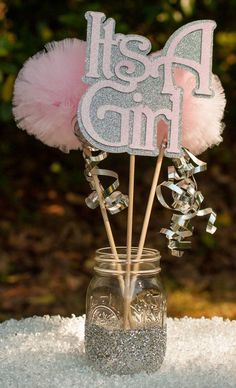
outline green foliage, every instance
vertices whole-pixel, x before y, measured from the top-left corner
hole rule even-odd
[[[113,1],[59,0],[55,2],[50,2],[35,0],[26,1],[20,0],[0,0],[0,121],[7,122],[11,121],[11,101],[15,77],[26,59],[42,49],[45,43],[52,40],[58,40],[68,37],[77,37],[85,40],[86,32],[86,22],[83,14],[88,10],[92,10],[105,12],[107,16],[114,17],[117,22],[117,31],[124,33],[130,32],[143,34],[152,40],[154,50],[161,48],[169,35],[182,24],[200,18],[211,18],[216,20],[219,28],[216,32],[216,42],[214,56],[215,70],[229,89],[235,87],[235,70],[236,64],[235,47],[236,41],[235,22],[236,0],[227,1],[199,0],[175,0],[147,1],[143,0]]]
[[[0,272],[1,299],[0,304],[0,320],[25,315],[82,313],[86,289],[91,273],[93,251],[107,243],[103,227],[99,218],[98,210],[94,212],[85,207],[84,200],[89,191],[83,175],[84,162],[79,152],[72,152],[68,155],[46,146],[17,128],[13,121],[11,104],[15,78],[26,60],[44,47],[45,43],[70,37],[86,40],[86,21],[83,14],[88,10],[100,11],[117,21],[116,31],[124,34],[133,33],[144,35],[150,39],[154,51],[162,48],[168,37],[183,24],[199,19],[215,19],[218,26],[215,32],[214,61],[214,72],[219,75],[225,88],[228,102],[225,121],[224,143],[202,156],[208,163],[208,173],[199,176],[199,187],[204,194],[206,207],[212,206],[218,214],[217,226],[220,230],[213,236],[205,233],[205,220],[199,217],[196,229],[200,226],[200,234],[193,237],[194,251],[187,253],[181,261],[168,257],[166,244],[156,232],[159,228],[168,226],[169,213],[159,208],[153,219],[155,229],[151,224],[147,243],[149,247],[156,243],[163,254],[163,266],[166,266],[167,286],[171,291],[169,295],[169,315],[220,315],[235,318],[235,269],[236,241],[235,226],[236,180],[231,178],[235,172],[236,147],[234,140],[236,73],[236,33],[235,28],[236,0],[102,0],[59,0],[55,1],[25,0],[0,0],[0,126],[1,130],[0,153],[0,245],[1,249]],[[152,158],[137,158],[135,198],[136,207],[133,240],[137,242],[139,238],[145,199],[150,188],[150,183],[153,172]],[[127,156],[114,155],[106,161],[107,168],[115,168],[121,177],[121,191],[127,192]],[[226,290],[224,296],[228,304],[222,304],[222,309],[216,304],[212,290],[218,271],[218,283],[232,285],[232,291]],[[122,213],[112,219],[117,244],[121,243],[126,233],[126,213]],[[187,289],[178,290],[179,285],[184,285]],[[200,299],[198,290],[203,290]],[[213,295],[213,304],[208,295]],[[167,172],[164,166],[163,175]]]
[[[225,144],[218,148],[214,148],[207,157],[219,162],[224,166],[224,172],[230,169],[235,157],[235,152],[233,148],[228,153],[228,146],[234,138],[233,127],[236,115],[236,110],[231,108],[235,106],[236,42],[235,20],[236,6],[236,0],[214,0],[162,0],[158,1],[132,0],[125,1],[62,0],[53,2],[34,0],[0,0],[0,103],[1,149],[2,161],[0,161],[0,188],[6,193],[13,191],[12,198],[15,194],[12,183],[15,179],[14,171],[8,168],[7,179],[4,174],[6,170],[5,164],[11,166],[18,165],[19,155],[22,160],[17,176],[26,175],[30,181],[34,173],[35,179],[47,188],[52,184],[62,191],[72,190],[83,181],[82,168],[78,172],[76,155],[71,154],[64,156],[59,152],[49,149],[17,129],[12,117],[12,97],[15,79],[25,60],[42,49],[47,42],[72,37],[86,39],[86,21],[83,14],[88,10],[102,11],[109,17],[114,17],[117,23],[116,30],[122,33],[137,33],[148,37],[152,43],[153,50],[159,50],[171,34],[184,23],[199,19],[215,19],[218,25],[215,34],[214,61],[213,60],[214,71],[221,79],[225,88],[228,101],[225,118],[227,129],[224,135]],[[217,181],[223,180],[221,171],[216,168],[213,172]],[[39,179],[39,170],[41,175]]]

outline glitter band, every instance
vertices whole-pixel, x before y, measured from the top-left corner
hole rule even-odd
[[[181,257],[186,249],[191,248],[191,241],[185,239],[192,236],[194,228],[191,223],[191,220],[196,216],[201,216],[210,215],[208,221],[206,228],[207,232],[212,234],[216,231],[216,227],[214,225],[216,218],[216,213],[210,208],[200,210],[200,207],[204,199],[204,198],[201,192],[197,190],[197,185],[193,174],[195,174],[206,170],[207,164],[203,162],[190,153],[187,149],[183,148],[183,156],[177,159],[173,159],[174,165],[168,168],[168,180],[158,185],[156,192],[158,201],[166,208],[179,212],[181,214],[173,214],[171,220],[170,229],[162,228],[161,233],[165,234],[167,239],[169,240],[168,247],[171,251],[171,254],[175,256]],[[170,189],[172,193],[173,203],[169,206],[163,197],[162,190],[163,187]]]

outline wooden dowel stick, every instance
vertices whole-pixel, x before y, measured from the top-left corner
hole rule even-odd
[[[127,256],[125,281],[124,302],[124,327],[125,329],[129,328],[129,320],[130,300],[130,282],[131,260],[132,237],[133,221],[133,212],[134,192],[134,188],[135,166],[135,155],[130,155],[129,174],[129,204],[128,208],[127,231]]]
[[[148,201],[147,205],[144,219],[140,238],[139,242],[137,256],[135,260],[140,261],[142,254],[146,238],[148,226],[149,225],[150,217],[153,205],[156,189],[159,177],[162,164],[164,155],[165,146],[165,142],[163,141],[161,145],[161,147],[160,152],[158,156],[154,174],[151,187]],[[132,285],[131,296],[132,296],[134,285],[136,280],[136,276],[132,280]],[[137,272],[139,268],[139,263],[135,263],[134,268],[134,272]]]
[[[108,239],[111,250],[112,253],[115,259],[115,260],[119,261],[119,259],[114,239],[110,223],[108,218],[107,211],[105,206],[103,197],[100,185],[99,180],[96,174],[92,174],[94,180],[95,188],[97,192],[101,211]],[[122,276],[123,275],[118,275],[118,278],[121,289],[122,295],[124,295],[124,280]],[[122,272],[122,267],[118,262],[117,267],[118,272]]]

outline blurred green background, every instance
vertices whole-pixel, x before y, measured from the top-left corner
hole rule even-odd
[[[11,105],[13,86],[18,72],[27,58],[43,48],[45,43],[69,37],[86,38],[86,24],[84,13],[88,10],[102,11],[109,17],[115,18],[118,32],[142,34],[150,39],[154,50],[161,48],[169,36],[183,24],[198,19],[214,19],[218,26],[215,33],[214,60],[214,72],[219,75],[224,86],[227,98],[225,121],[224,143],[202,155],[202,159],[208,162],[208,172],[197,176],[198,184],[205,197],[205,205],[214,207],[218,214],[218,230],[214,236],[205,233],[206,219],[194,220],[195,229],[192,251],[187,252],[180,260],[169,255],[165,238],[158,233],[161,227],[168,226],[171,214],[155,204],[146,245],[160,249],[162,254],[162,272],[168,294],[169,316],[207,316],[220,315],[230,318],[236,318],[236,244],[235,214],[236,192],[235,170],[236,150],[235,134],[236,102],[236,0],[191,0],[149,1],[145,0],[109,1],[59,0],[55,2],[33,0],[0,1],[0,204],[0,320],[47,314],[67,315],[84,313],[85,291],[93,272],[93,258],[96,248],[108,245],[99,210],[92,211],[85,206],[84,201],[89,189],[83,174],[84,165],[80,152],[72,152],[68,155],[47,147],[17,128],[12,118]],[[137,163],[134,234],[134,242],[137,244],[154,166],[154,159],[139,157]],[[111,155],[105,164],[109,168],[115,168],[121,179],[121,190],[127,193],[128,156]],[[124,244],[126,232],[126,211],[111,218],[117,244]],[[162,170],[162,179],[166,179],[167,161]]]

